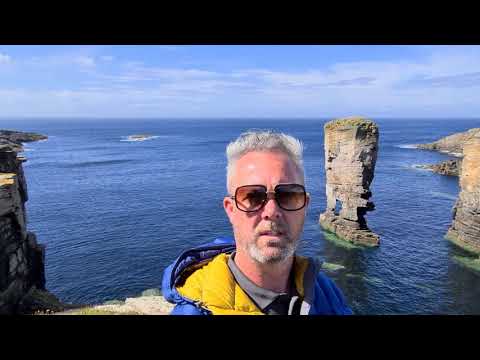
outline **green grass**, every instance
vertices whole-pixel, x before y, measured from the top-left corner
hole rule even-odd
[[[378,129],[377,125],[372,121],[366,118],[359,116],[352,116],[352,117],[337,119],[329,122],[324,125],[325,129],[333,129],[342,128],[347,126],[352,127],[356,126],[361,127],[368,131],[374,131]]]
[[[140,315],[139,313],[135,312],[117,312],[100,309],[92,308],[83,308],[68,313],[68,315]]]

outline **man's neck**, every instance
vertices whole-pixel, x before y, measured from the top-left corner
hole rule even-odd
[[[237,251],[234,260],[237,267],[241,270],[243,274],[259,287],[280,293],[286,292],[288,291],[289,279],[290,274],[293,264],[293,256],[281,262],[272,264],[263,264],[259,263],[247,256],[241,251]]]

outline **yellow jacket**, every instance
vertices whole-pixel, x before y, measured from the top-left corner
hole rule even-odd
[[[260,310],[236,282],[227,264],[230,254],[221,253],[212,259],[211,261],[200,263],[186,270],[182,281],[177,285],[176,289],[181,296],[192,300],[200,306],[208,310],[215,315],[264,315]],[[295,284],[300,297],[304,297],[303,277],[308,264],[308,259],[296,255],[293,270],[295,280]]]

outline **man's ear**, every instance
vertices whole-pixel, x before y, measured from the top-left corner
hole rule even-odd
[[[225,197],[223,201],[223,203],[224,209],[230,221],[231,224],[232,222],[232,218],[234,210],[235,203],[235,200],[229,197]]]

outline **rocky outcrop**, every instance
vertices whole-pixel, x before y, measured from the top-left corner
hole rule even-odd
[[[27,192],[27,186],[24,175],[22,164],[26,159],[19,156],[9,148],[4,147],[0,152],[0,314],[8,314],[26,312],[30,312],[30,305],[38,303],[35,299],[46,294],[45,286],[44,259],[45,249],[43,245],[38,244],[34,233],[27,231],[26,220],[25,203],[28,199]]]
[[[464,156],[462,164],[462,169],[460,179],[460,186],[461,190],[459,196],[453,210],[453,222],[447,233],[446,237],[458,245],[466,249],[480,254],[480,132],[464,144],[463,151]]]
[[[454,176],[460,176],[462,165],[463,149],[465,144],[480,133],[480,128],[474,128],[467,131],[450,135],[432,143],[426,144],[420,144],[414,145],[418,148],[428,150],[437,151],[457,157],[457,159],[446,160],[437,164],[430,165],[420,165],[417,167],[431,170],[436,173],[443,175]]]
[[[432,143],[424,144],[417,144],[416,147],[420,149],[431,150],[437,151],[449,154],[453,156],[459,157],[463,157],[463,150],[464,144],[477,135],[480,134],[480,128],[474,128],[467,131],[459,133],[454,134],[443,138]]]
[[[377,156],[379,132],[376,123],[361,117],[351,117],[328,122],[324,127],[327,210],[320,215],[319,222],[324,229],[334,233],[339,237],[353,243],[374,246],[379,244],[380,237],[368,229],[365,216],[368,211],[374,210],[374,204],[369,200],[372,195],[369,188],[374,176],[374,172]]]
[[[427,169],[439,174],[443,175],[452,176],[460,176],[462,164],[462,159],[452,159],[441,162],[437,164],[429,165],[418,165],[419,168]]]
[[[35,133],[27,132],[22,132],[7,130],[0,130],[0,151],[10,151],[19,152],[23,151],[22,143],[43,140],[47,139],[47,136]]]

